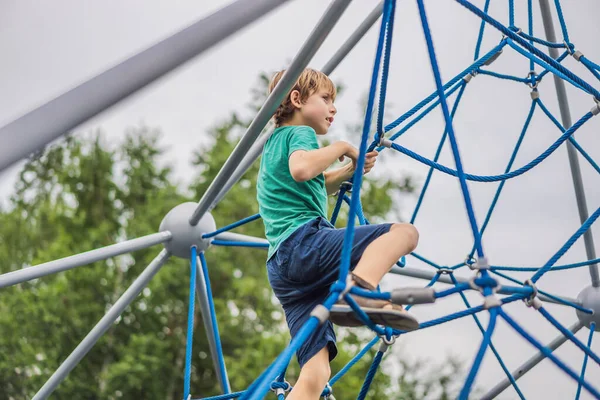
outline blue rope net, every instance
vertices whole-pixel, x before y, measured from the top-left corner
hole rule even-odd
[[[509,26],[504,26],[488,14],[490,0],[486,0],[483,11],[466,0],[454,0],[482,19],[472,64],[444,85],[440,73],[423,0],[416,0],[436,87],[436,91],[394,121],[384,126],[383,121],[395,12],[395,0],[385,0],[359,151],[360,156],[356,170],[362,172],[366,153],[374,149],[381,151],[390,148],[428,166],[429,170],[411,219],[415,221],[435,169],[458,178],[473,237],[473,246],[465,262],[451,267],[443,267],[416,253],[411,256],[433,267],[437,272],[426,287],[431,287],[446,273],[455,287],[435,293],[435,299],[458,294],[466,306],[466,310],[421,323],[419,330],[425,329],[471,315],[482,333],[483,338],[459,395],[460,400],[468,397],[489,346],[519,398],[525,397],[491,340],[497,322],[502,319],[527,341],[578,383],[576,399],[583,388],[600,400],[600,391],[584,379],[588,358],[600,366],[600,357],[590,350],[595,324],[591,323],[587,344],[580,341],[545,309],[537,296],[542,295],[589,315],[593,311],[540,290],[534,284],[547,272],[583,267],[597,263],[598,259],[563,265],[554,265],[590,227],[600,215],[600,208],[593,213],[557,252],[541,267],[500,266],[489,265],[484,253],[482,238],[506,181],[534,169],[560,146],[569,141],[590,165],[600,174],[600,167],[573,138],[574,133],[600,111],[600,91],[561,64],[569,55],[586,67],[594,78],[600,80],[600,66],[585,57],[570,41],[559,0],[554,0],[563,38],[563,43],[553,43],[534,36],[532,0],[527,0],[528,20],[527,33],[515,25],[514,0],[509,0]],[[520,135],[503,173],[491,176],[475,175],[464,171],[452,121],[468,84],[477,74],[528,85],[531,89],[531,105]],[[583,365],[579,375],[526,331],[505,312],[502,305],[521,300],[535,309],[584,353]],[[595,102],[591,111],[587,112],[570,128],[563,127],[540,99],[537,86],[547,73],[551,73],[594,97]],[[279,400],[292,388],[285,380],[285,371],[296,350],[321,322],[313,315],[279,356],[247,390],[233,393],[225,384],[225,394],[205,399],[261,399],[271,390]],[[350,265],[350,253],[356,219],[362,224],[368,224],[360,200],[362,174],[358,173],[340,188],[332,219],[334,224],[345,201],[349,206],[349,215],[338,280],[330,289],[330,294],[323,305],[329,310],[346,289],[346,279]],[[364,399],[386,350],[397,337],[408,333],[373,324],[347,293],[345,299],[376,335],[355,357],[332,378],[322,394],[323,398],[333,398],[333,387],[376,343],[381,343],[358,397]],[[393,142],[439,105],[445,120],[445,129],[433,159],[429,159]],[[536,110],[541,110],[563,134],[548,149],[524,166],[514,169],[513,165]],[[468,180],[478,182],[500,182],[482,224],[478,225],[467,184]],[[524,76],[512,76],[487,69],[503,52],[511,49],[529,60],[530,72]],[[487,24],[504,34],[499,44],[480,57],[483,37]],[[203,276],[209,296],[209,306],[214,327],[214,336],[219,337],[205,258],[200,252]],[[452,169],[438,162],[441,149],[449,141],[456,168]],[[185,371],[185,400],[190,399],[189,386],[191,370],[191,339],[189,337]],[[453,272],[466,266],[477,271],[469,283],[459,282]],[[203,236],[207,238],[261,218],[258,214]],[[392,299],[393,292],[369,292],[353,287],[350,292],[375,298]],[[484,297],[483,305],[473,307],[464,295],[467,290],[479,291]],[[535,273],[525,283],[505,275],[506,271]],[[262,247],[262,244],[212,240],[215,245]],[[369,145],[370,130],[379,85],[379,93],[374,138]],[[535,46],[565,50],[558,58],[553,59]],[[519,286],[502,286],[501,293],[509,295],[501,299],[496,296],[500,285],[497,276],[513,282]],[[227,376],[221,346],[217,339],[218,362],[222,376]],[[191,292],[194,291],[197,258],[195,247],[191,256],[192,265]],[[486,328],[477,315],[480,311],[490,313]],[[385,135],[415,116],[387,140]],[[452,110],[448,106],[448,98],[458,91]],[[193,320],[194,295],[190,295],[190,316]],[[397,265],[402,268],[407,262],[401,259]],[[187,335],[193,335],[191,320]],[[535,69],[536,65],[543,69],[539,74]]]

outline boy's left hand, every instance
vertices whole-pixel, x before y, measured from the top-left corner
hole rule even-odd
[[[364,168],[364,174],[368,173],[373,167],[376,161],[378,155],[378,151],[374,150],[366,154]]]

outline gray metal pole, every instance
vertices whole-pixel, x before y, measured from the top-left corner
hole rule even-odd
[[[229,241],[234,241],[251,243],[266,244],[270,243],[265,239],[251,236],[232,232],[224,232],[217,235],[214,239]]]
[[[381,16],[383,11],[384,1],[381,1],[367,16],[363,22],[359,26],[346,41],[342,44],[338,50],[328,62],[324,66],[321,70],[325,75],[330,75],[370,29]]]
[[[80,343],[36,394],[32,400],[37,400],[46,399],[67,376],[70,372],[82,359],[99,339],[111,326],[121,314],[145,287],[162,266],[168,259],[170,255],[166,249],[163,249],[109,310]]]
[[[585,193],[580,169],[578,156],[575,148],[571,142],[567,141],[567,150],[572,177],[581,224],[589,218]],[[565,129],[569,129],[572,125],[572,123],[568,100],[564,83],[565,82],[554,74],[554,80],[561,117],[562,123]],[[539,0],[543,23],[546,36],[548,41],[552,42],[556,42],[556,37],[548,0]],[[595,247],[591,228],[584,233],[584,243],[588,260],[596,259]],[[600,287],[600,277],[597,264],[591,264],[589,268],[593,287]],[[559,51],[555,48],[549,48],[549,53],[551,57],[555,59],[559,57]]]
[[[539,351],[537,354],[523,364],[518,368],[512,372],[512,375],[516,381],[540,362],[547,357]],[[493,388],[480,399],[485,400],[490,400],[494,398],[511,385],[510,381],[506,378]],[[546,347],[554,351],[568,340],[567,336],[560,335],[550,343]],[[577,333],[584,325],[579,321],[568,329],[574,334]]]
[[[268,97],[243,136],[219,172],[202,197],[190,220],[190,225],[196,225],[213,203],[219,193],[236,169],[248,151],[294,84],[298,77],[324,41],[349,4],[351,0],[334,0],[309,36],[273,91]]]
[[[403,267],[394,266],[390,272],[390,273],[400,275],[427,280],[431,280],[437,273],[428,269],[425,270],[407,266]],[[563,305],[565,305],[554,299],[540,293],[538,295],[539,299],[548,302]],[[453,284],[452,280],[447,275],[441,275],[437,282]],[[555,296],[567,301],[581,306],[581,303],[579,300],[561,296]],[[455,276],[458,283],[467,283],[468,279]],[[497,293],[504,294],[513,294],[501,289]]]
[[[211,314],[207,293],[206,284],[203,274],[200,258],[198,256],[196,265],[197,267],[196,275],[197,287],[196,291],[198,300],[200,306],[202,319],[207,337],[215,372],[219,381],[223,393],[226,392],[225,388],[230,386],[226,368],[224,376],[221,373],[220,365],[218,357],[218,351],[212,323]]]
[[[135,92],[218,43],[255,20],[264,16],[288,0],[239,0],[205,18],[69,91],[0,129],[0,171],[22,158],[42,149],[46,145],[80,124]]]
[[[381,16],[384,3],[383,1],[378,4],[357,29],[338,50],[320,71],[329,76],[337,67]],[[274,131],[270,129],[258,138],[222,189],[210,206],[209,210],[212,210],[231,189],[241,178],[261,155],[264,145]]]
[[[68,257],[14,271],[0,275],[0,288],[6,287],[70,269],[138,250],[146,248],[169,241],[172,236],[170,232],[161,232],[130,240]]]
[[[270,129],[259,137],[242,160],[231,176],[217,195],[208,210],[212,210],[252,166],[261,155],[265,144],[272,134],[275,129]]]

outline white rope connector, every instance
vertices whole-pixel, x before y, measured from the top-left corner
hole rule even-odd
[[[322,324],[329,319],[330,312],[324,305],[320,304],[319,303],[312,311],[310,315],[316,317],[319,321],[320,324]]]
[[[539,96],[539,91],[536,89],[535,89],[531,91],[531,96],[532,100],[534,100],[539,99],[540,95]]]
[[[578,61],[580,61],[580,60],[584,55],[581,51],[578,50],[576,51],[571,55]]]
[[[388,350],[389,346],[389,345],[382,341],[380,344],[379,348],[379,352],[385,353]]]
[[[469,73],[463,77],[463,80],[467,83],[469,83],[470,82],[472,78],[476,76],[477,75],[472,72],[470,73]]]
[[[493,295],[489,295],[484,298],[484,300],[483,305],[484,309],[488,309],[496,307],[500,307],[502,306],[502,302],[501,301],[497,296]]]
[[[390,140],[382,137],[379,143],[380,146],[383,146],[387,148],[391,148],[393,142]]]

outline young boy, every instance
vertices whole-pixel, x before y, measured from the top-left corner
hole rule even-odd
[[[355,147],[341,140],[319,149],[316,135],[325,135],[334,120],[336,89],[330,79],[322,73],[311,69],[305,69],[290,92],[274,114],[276,129],[265,145],[257,185],[257,196],[267,238],[270,244],[267,265],[269,281],[284,310],[292,338],[309,318],[311,311],[327,297],[330,287],[338,278],[345,229],[336,229],[327,221],[327,196],[338,191],[341,184],[352,177],[359,152]],[[374,291],[381,279],[401,257],[414,250],[418,241],[418,232],[411,224],[358,225],[355,229],[351,258],[350,284]],[[330,361],[337,355],[336,340],[332,323],[344,326],[358,326],[362,324],[346,303],[340,300],[329,320],[319,326],[296,353],[302,371],[287,400],[318,399],[330,376]],[[419,323],[400,307],[383,300],[375,300],[353,295],[354,299],[376,324],[382,324],[405,330],[417,329]],[[378,153],[374,151],[366,155],[364,173],[368,173],[374,166]],[[337,160],[343,161],[346,156],[352,161],[341,168],[325,171]],[[283,74],[283,70],[275,75],[269,87],[271,92]]]

